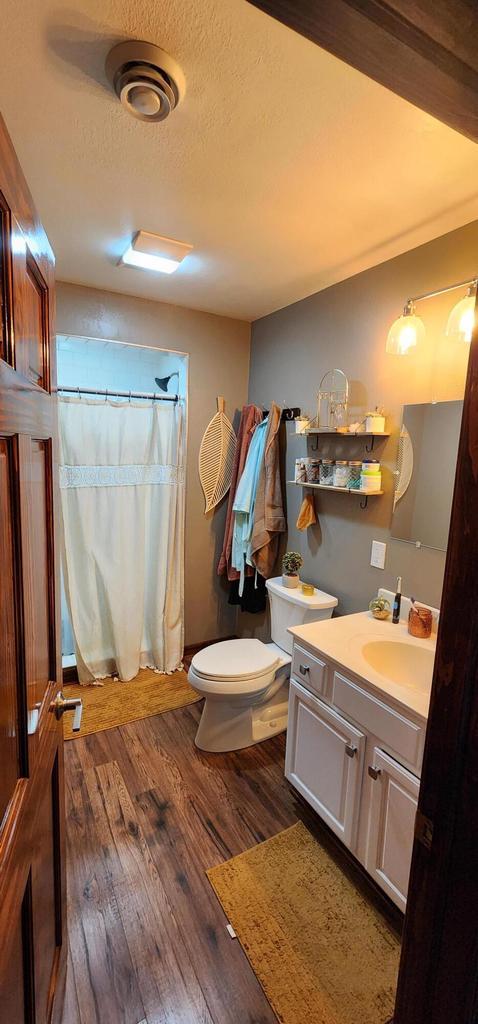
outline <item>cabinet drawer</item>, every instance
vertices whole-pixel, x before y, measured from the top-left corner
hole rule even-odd
[[[323,694],[325,690],[326,680],[326,663],[317,657],[312,655],[298,645],[294,643],[292,666],[292,674],[302,685],[316,693]]]
[[[356,684],[335,671],[333,681],[333,704],[373,735],[380,737],[381,742],[392,752],[412,766],[420,770],[423,741],[423,731],[420,726],[406,719],[398,712],[382,703],[379,699],[364,691]]]

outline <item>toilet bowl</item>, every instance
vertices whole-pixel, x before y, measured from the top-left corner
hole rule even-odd
[[[188,676],[190,684],[205,700],[195,742],[200,749],[213,752],[224,752],[240,749],[265,740],[286,729],[288,712],[288,692],[292,647],[292,636],[287,630],[292,626],[331,617],[338,599],[317,589],[312,596],[304,595],[300,589],[292,590],[283,586],[279,577],[266,581],[271,609],[271,644],[252,638],[223,641],[204,648],[193,657]]]

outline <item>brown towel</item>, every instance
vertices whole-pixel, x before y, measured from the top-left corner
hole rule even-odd
[[[304,530],[317,523],[317,517],[315,507],[314,495],[308,492],[304,497],[299,513],[296,525],[297,529]]]
[[[279,442],[279,429],[281,421],[281,409],[272,401],[269,413],[264,459],[259,476],[254,509],[254,518],[251,541],[252,561],[259,573],[266,579],[270,578],[273,574],[278,551],[280,534],[285,532],[287,528],[285,516],[280,473]]]

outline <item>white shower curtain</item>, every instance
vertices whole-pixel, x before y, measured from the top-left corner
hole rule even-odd
[[[64,579],[74,637],[80,683],[90,683],[115,673],[124,681],[133,678],[142,666],[168,673],[180,667],[183,651],[184,531],[184,414],[181,403],[100,401],[81,398],[60,398],[60,485],[62,498]]]

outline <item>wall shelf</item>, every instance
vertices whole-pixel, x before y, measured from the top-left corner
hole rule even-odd
[[[367,453],[371,453],[374,448],[375,440],[387,438],[391,436],[389,432],[382,432],[378,433],[374,432],[358,431],[355,432],[323,429],[315,427],[311,427],[302,432],[297,432],[292,436],[303,437],[307,437],[312,436],[316,438],[316,444],[311,446],[311,451],[317,451],[319,438],[321,436],[328,438],[351,438],[358,439],[362,438],[371,439],[369,444],[367,444],[365,449]]]
[[[291,480],[286,483],[304,488],[308,488],[316,490],[320,490],[337,493],[357,495],[363,498],[359,506],[364,510],[367,506],[369,497],[378,497],[384,494],[384,490],[368,491],[347,487],[336,487],[332,485],[328,485],[304,481],[299,481]]]

